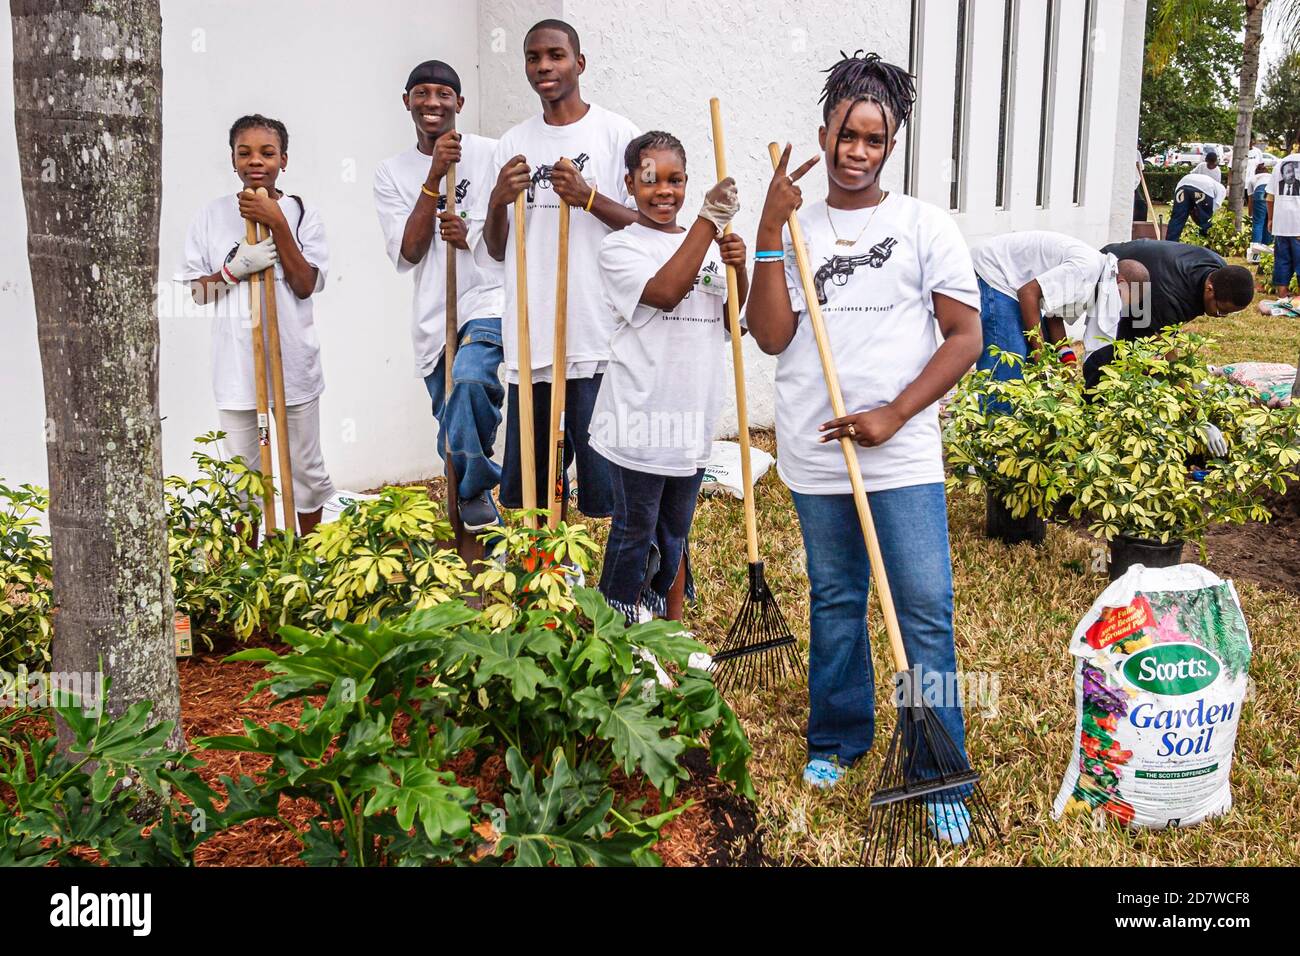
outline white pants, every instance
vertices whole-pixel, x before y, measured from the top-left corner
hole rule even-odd
[[[294,506],[298,514],[309,514],[321,508],[336,490],[325,466],[320,439],[319,398],[303,404],[287,406],[289,444],[293,475]],[[225,432],[224,451],[227,458],[241,457],[249,467],[260,471],[261,463],[256,410],[218,409],[221,430]],[[279,460],[273,438],[272,459],[278,472]],[[283,476],[276,474],[276,485],[280,485]],[[280,423],[276,420],[272,424],[273,430]]]

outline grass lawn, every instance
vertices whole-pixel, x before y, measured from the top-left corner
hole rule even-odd
[[[1055,822],[1049,813],[1071,753],[1074,722],[1073,665],[1066,645],[1074,627],[1106,584],[1104,573],[1094,572],[1094,543],[1065,527],[1051,526],[1044,549],[1002,546],[983,537],[984,502],[958,493],[948,503],[954,565],[956,641],[962,670],[989,675],[990,696],[967,709],[969,751],[1004,830],[1003,844],[987,851],[945,852],[939,863],[992,865],[1055,864],[1115,866],[1190,865],[1300,865],[1300,632],[1300,596],[1238,584],[1254,646],[1253,693],[1242,712],[1232,777],[1235,806],[1229,814],[1199,826],[1179,830],[1129,831],[1096,819]],[[831,794],[812,791],[802,784],[807,687],[795,678],[766,693],[732,699],[754,746],[753,769],[767,853],[784,864],[855,865],[861,848],[868,801],[895,720],[888,704],[892,669],[874,596],[870,618],[880,711],[875,748]],[[693,533],[693,558],[700,601],[687,612],[687,624],[716,648],[743,597],[746,566],[741,502],[716,496],[701,501]],[[808,598],[801,538],[790,496],[772,470],[760,483],[758,497],[760,544],[770,583],[806,654]],[[1202,319],[1195,327],[1216,337],[1215,359],[1295,361],[1298,327],[1248,311],[1220,319]],[[771,434],[755,436],[758,445],[775,452]],[[593,521],[593,530],[603,542],[607,523]]]

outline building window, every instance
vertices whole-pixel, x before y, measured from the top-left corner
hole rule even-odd
[[[1076,130],[1076,141],[1073,198],[1074,204],[1082,204],[1085,200],[1085,191],[1087,172],[1087,151],[1090,121],[1093,63],[1093,39],[1096,11],[1094,0],[1085,0],[1078,111]]]
[[[1046,207],[1050,201],[1050,189],[1052,142],[1052,131],[1054,116],[1055,87],[1058,8],[1059,0],[1047,0],[1046,7],[1042,85],[1042,98],[1040,114],[1040,135],[1038,159],[1036,202],[1039,207]]]
[[[969,11],[970,3],[966,0],[958,0],[954,92],[954,104],[950,175],[950,210],[961,211],[964,206],[964,160],[966,149],[966,136],[968,109],[967,99],[969,86],[968,67],[970,60],[970,34]]]
[[[919,126],[919,107],[914,105],[906,134],[905,146],[904,191],[907,195],[915,195],[915,187],[917,178]],[[915,78],[919,92],[921,57],[921,39],[924,27],[924,0],[912,0],[909,45],[909,73]]]
[[[1016,39],[1018,16],[1018,0],[1004,0],[1004,31],[1002,52],[1001,97],[997,154],[996,195],[995,206],[1000,209],[1010,208],[1009,188],[1012,159],[1011,142],[1016,53]]]

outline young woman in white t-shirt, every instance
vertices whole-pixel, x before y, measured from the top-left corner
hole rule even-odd
[[[680,621],[684,598],[691,596],[687,541],[726,382],[724,361],[726,266],[736,266],[740,303],[747,293],[744,241],[737,235],[721,235],[738,207],[734,182],[729,178],[711,188],[697,217],[688,228],[677,223],[688,183],[683,145],[669,133],[654,130],[634,138],[625,149],[626,186],[638,209],[636,221],[603,239],[598,259],[603,295],[615,319],[608,363],[595,403],[588,435],[591,448],[608,461],[614,509],[599,588],[610,603],[635,623],[642,610]]]
[[[256,114],[237,119],[230,132],[231,162],[243,188],[211,202],[198,213],[187,234],[184,279],[190,283],[196,303],[217,305],[212,327],[213,385],[226,454],[256,469],[260,460],[252,350],[249,293],[244,288],[249,277],[275,265],[274,290],[279,328],[295,503],[300,534],[308,534],[320,520],[323,506],[336,492],[326,469],[320,443],[319,398],[324,389],[319,347],[310,298],[324,286],[328,257],[323,224],[315,208],[277,189],[276,182],[288,164],[288,132],[280,121]],[[245,218],[269,227],[270,237],[258,243],[246,242]],[[243,191],[265,187],[268,197],[249,197]]]
[[[776,411],[779,474],[791,489],[804,540],[811,594],[807,784],[830,787],[872,746],[875,720],[873,671],[866,627],[869,564],[838,439],[845,434],[854,440],[910,664],[948,689],[957,668],[952,625],[953,602],[938,400],[976,360],[981,350],[978,289],[967,246],[950,216],[932,205],[880,188],[881,169],[894,150],[896,131],[909,120],[915,93],[907,71],[869,54],[844,58],[831,69],[823,93],[823,124],[818,133],[827,168],[827,199],[804,207],[797,181],[820,159],[815,156],[788,176],[789,145],[771,182],[759,226],[747,325],[761,349],[777,356]],[[798,211],[849,416],[834,419],[797,269],[783,225]],[[931,827],[941,839],[962,842],[969,834],[967,820],[931,807]],[[964,725],[959,700],[944,700],[936,710],[957,747],[964,753]]]

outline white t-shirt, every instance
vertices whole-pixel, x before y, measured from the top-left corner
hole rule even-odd
[[[401,243],[408,219],[419,199],[433,159],[414,146],[380,164],[375,175],[374,198],[388,254],[399,273],[414,272],[414,298],[412,314],[412,341],[414,348],[416,374],[423,379],[433,372],[445,345],[446,246],[436,227],[429,249],[419,264],[408,263],[401,255]],[[481,246],[481,222],[467,235],[471,251],[457,250],[457,286],[458,328],[475,319],[498,318],[502,315],[502,264],[492,259]],[[491,158],[497,141],[465,132],[461,139],[462,158],[456,169],[456,210],[465,220],[479,193],[491,192],[497,176]],[[438,211],[445,210],[445,196],[439,196]]]
[[[984,240],[971,249],[970,255],[976,274],[996,290],[1014,299],[1020,287],[1037,278],[1042,291],[1041,307],[1046,314],[1073,319],[1085,314],[1106,264],[1106,256],[1085,242],[1067,235],[1048,231],[1026,231],[1003,234]]]
[[[936,207],[900,193],[892,193],[875,210],[829,210],[840,237],[859,236],[853,247],[836,246],[824,200],[806,206],[798,213],[814,275],[820,276],[827,301],[821,307],[847,411],[853,413],[887,405],[918,377],[937,349],[939,336],[932,295],[937,292],[979,309],[979,294],[968,248],[952,217]],[[793,490],[808,494],[849,494],[851,488],[839,442],[820,443],[819,425],[834,418],[791,244],[786,234],[786,280],[797,322],[794,338],[778,359],[775,379],[779,477]],[[908,420],[885,444],[871,448],[855,447],[866,490],[873,491],[944,481],[944,474],[937,402]]]
[[[603,240],[598,259],[607,305],[616,318],[608,365],[596,401],[589,430],[591,447],[617,465],[649,474],[688,477],[707,465],[726,380],[724,363],[726,274],[714,244],[704,259],[693,288],[673,310],[666,312],[640,302],[645,286],[682,246],[688,232],[667,233],[635,223]]]
[[[1222,172],[1221,167],[1217,166],[1210,168],[1207,163],[1202,162],[1193,169],[1192,174],[1197,175],[1202,175],[1221,183],[1222,181]]]
[[[212,314],[212,383],[217,408],[229,410],[256,409],[250,316],[251,281],[245,280],[203,308]],[[286,404],[292,406],[309,402],[324,392],[319,343],[313,319],[313,298],[299,299],[284,279],[282,265],[275,264],[275,293]],[[179,279],[189,281],[217,272],[237,243],[246,238],[245,221],[240,217],[237,196],[232,193],[212,201],[198,213],[187,234],[184,270]],[[314,206],[306,203],[301,213],[296,200],[286,194],[278,201],[307,262],[319,271],[314,293],[324,288],[329,262],[323,222]],[[274,396],[270,389],[270,358],[267,362],[268,396]]]
[[[550,168],[563,156],[578,165],[584,178],[602,194],[626,205],[632,205],[624,183],[626,145],[641,132],[628,120],[592,103],[584,118],[564,126],[547,125],[540,113],[507,131],[498,142],[492,163],[492,183],[510,157],[525,155],[533,170],[533,181],[526,193],[526,250],[533,381],[549,380],[553,356],[559,210],[561,202],[549,182]],[[591,377],[608,358],[614,319],[603,296],[597,263],[601,242],[612,231],[591,213],[571,207],[568,257],[566,375],[571,379]],[[511,230],[504,265],[503,347],[507,381],[518,382],[518,365],[513,204],[507,210]],[[480,193],[470,215],[481,223],[487,219],[490,189]]]
[[[1193,172],[1186,175],[1180,179],[1176,186],[1175,195],[1186,186],[1203,193],[1210,198],[1212,207],[1217,208],[1226,194],[1226,189],[1221,183],[1210,177]]]
[[[1287,237],[1300,236],[1300,154],[1292,153],[1276,164],[1269,181],[1267,192],[1274,197],[1273,208],[1273,234]]]

